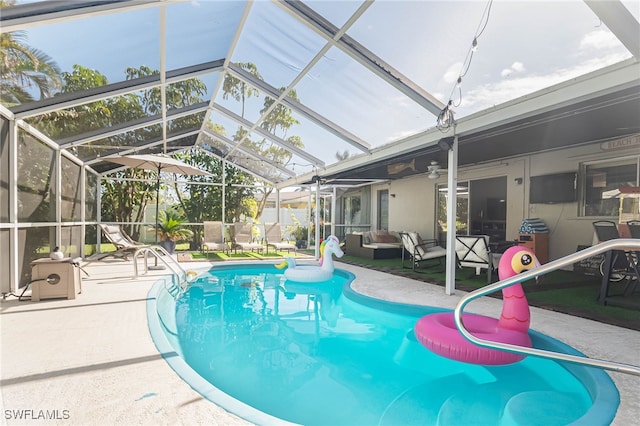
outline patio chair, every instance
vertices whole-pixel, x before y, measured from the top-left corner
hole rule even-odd
[[[599,298],[603,303],[610,296],[608,282],[616,282],[627,281],[621,294],[624,296],[630,295],[634,292],[640,278],[640,266],[638,260],[638,253],[633,251],[613,250],[605,256],[600,265],[600,272],[603,277],[603,283],[600,291]],[[616,222],[605,220],[592,222],[598,242],[607,241],[620,238]],[[632,225],[628,228],[632,232]]]
[[[616,223],[612,221],[604,220],[596,221],[592,223],[595,231],[598,242],[602,242],[614,239],[620,238]]]
[[[224,237],[224,226],[222,221],[203,221],[204,229],[204,236],[202,246],[203,252],[207,253],[209,251],[221,251],[225,253],[231,250]]]
[[[629,231],[631,238],[638,239],[640,239],[640,221],[638,220],[630,220],[632,221],[627,221],[627,223]]]
[[[265,239],[267,250],[267,254],[269,251],[269,247],[271,247],[278,251],[282,251],[286,250],[289,254],[292,249],[295,253],[297,249],[296,245],[283,241],[281,227],[280,223],[264,223],[265,233]]]
[[[620,238],[620,236],[616,222],[607,220],[600,220],[592,223],[598,243]],[[611,254],[610,277],[610,281],[617,282],[624,280],[625,276],[623,272],[627,269],[628,264],[625,252],[620,250],[614,250]],[[603,277],[605,274],[606,256],[600,264],[600,272]]]
[[[442,258],[446,257],[446,250],[438,245],[438,241],[434,239],[424,241],[419,234],[415,232],[400,232],[403,245],[402,256],[402,267],[405,268],[405,251],[412,263],[412,271],[419,267],[419,262],[436,259],[440,265]]]
[[[144,247],[149,247],[149,245],[138,242],[132,239],[124,230],[120,225],[113,225],[99,224],[105,237],[116,247],[116,252],[99,253],[87,259],[89,261],[95,261],[104,259],[111,256],[121,258],[124,260],[128,260],[128,256],[137,250]]]
[[[238,223],[234,223],[233,248],[236,253],[238,248],[239,248],[243,251],[257,252],[262,253],[264,249],[263,245],[259,243],[253,241],[252,228],[252,223]]]
[[[475,268],[476,275],[480,275],[482,269],[486,269],[487,273],[487,283],[491,283],[493,273],[497,268],[498,263],[499,265],[500,254],[492,254],[489,243],[490,237],[486,235],[456,235],[456,251],[457,263],[460,268],[465,267]]]

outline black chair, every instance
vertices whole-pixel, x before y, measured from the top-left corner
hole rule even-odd
[[[593,222],[593,226],[595,230],[598,241],[601,242],[608,241],[612,239],[616,239],[620,237],[616,223],[612,221],[604,220]]]
[[[614,250],[606,254],[600,265],[600,272],[603,277],[603,281],[600,292],[599,300],[603,305],[609,296],[609,282],[617,282],[626,281],[626,284],[621,295],[626,296],[631,294],[635,289],[640,278],[640,272],[636,253],[619,250]],[[602,242],[620,238],[619,232],[616,223],[612,221],[602,220],[593,222],[593,226],[595,231],[598,242]]]
[[[640,220],[632,220],[627,222],[627,223],[631,238],[638,239],[640,239]]]

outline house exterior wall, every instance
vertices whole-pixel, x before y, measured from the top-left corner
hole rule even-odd
[[[458,181],[469,181],[503,176],[507,176],[507,201],[506,240],[517,240],[521,221],[526,218],[541,218],[549,229],[549,260],[556,259],[576,251],[578,245],[592,245],[594,236],[592,221],[606,219],[617,221],[618,217],[580,216],[579,210],[580,196],[577,202],[554,204],[529,204],[529,180],[531,176],[565,172],[578,172],[577,185],[580,192],[581,179],[580,164],[587,162],[640,156],[640,135],[635,135],[623,141],[596,142],[570,148],[505,159],[480,165],[460,167],[458,171]],[[428,179],[426,174],[412,176],[372,186],[372,194],[381,189],[388,189],[390,194],[396,194],[389,197],[389,229],[395,231],[410,230],[419,232],[424,238],[437,238],[436,227],[436,192],[438,184],[446,184],[446,174],[442,173],[441,178],[434,180]],[[372,211],[377,215],[376,197],[372,196]]]

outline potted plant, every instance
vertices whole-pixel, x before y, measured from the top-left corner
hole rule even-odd
[[[291,233],[291,234],[296,240],[296,245],[298,249],[306,248],[307,246],[307,241],[308,229],[309,228],[305,227],[297,226]]]
[[[184,220],[179,213],[174,210],[166,210],[161,212],[157,226],[157,230],[160,241],[160,245],[171,254],[175,252],[176,241],[183,240],[193,237],[193,232],[184,225]]]

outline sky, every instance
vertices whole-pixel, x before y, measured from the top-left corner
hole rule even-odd
[[[459,118],[628,58],[630,54],[582,1],[440,1],[418,1],[386,0],[372,3],[346,33],[442,102],[452,101]],[[166,69],[171,69],[230,56],[232,61],[256,63],[264,80],[275,87],[284,87],[291,83],[327,43],[324,39],[272,3],[263,0],[255,1],[237,43],[232,44],[245,7],[245,2],[198,0],[167,7]],[[376,78],[336,47],[330,47],[298,83],[296,91],[301,102],[373,146],[392,142],[435,126],[437,117]],[[27,42],[51,56],[64,71],[70,71],[75,62],[99,70],[113,83],[124,78],[125,67],[145,65],[160,69],[160,11],[154,7],[126,13],[117,13],[27,29]],[[352,1],[314,1],[307,3],[337,26],[342,26],[363,3]],[[314,124],[302,124],[308,146],[320,147],[329,163],[335,152],[346,149],[353,153],[359,151],[316,130],[317,140],[313,140]],[[623,2],[637,19],[640,14],[640,0]],[[253,101],[249,115],[257,116],[263,102]],[[459,90],[455,81],[466,69]],[[470,52],[474,36],[477,40],[477,50]],[[214,83],[207,85],[211,94],[215,89]]]

